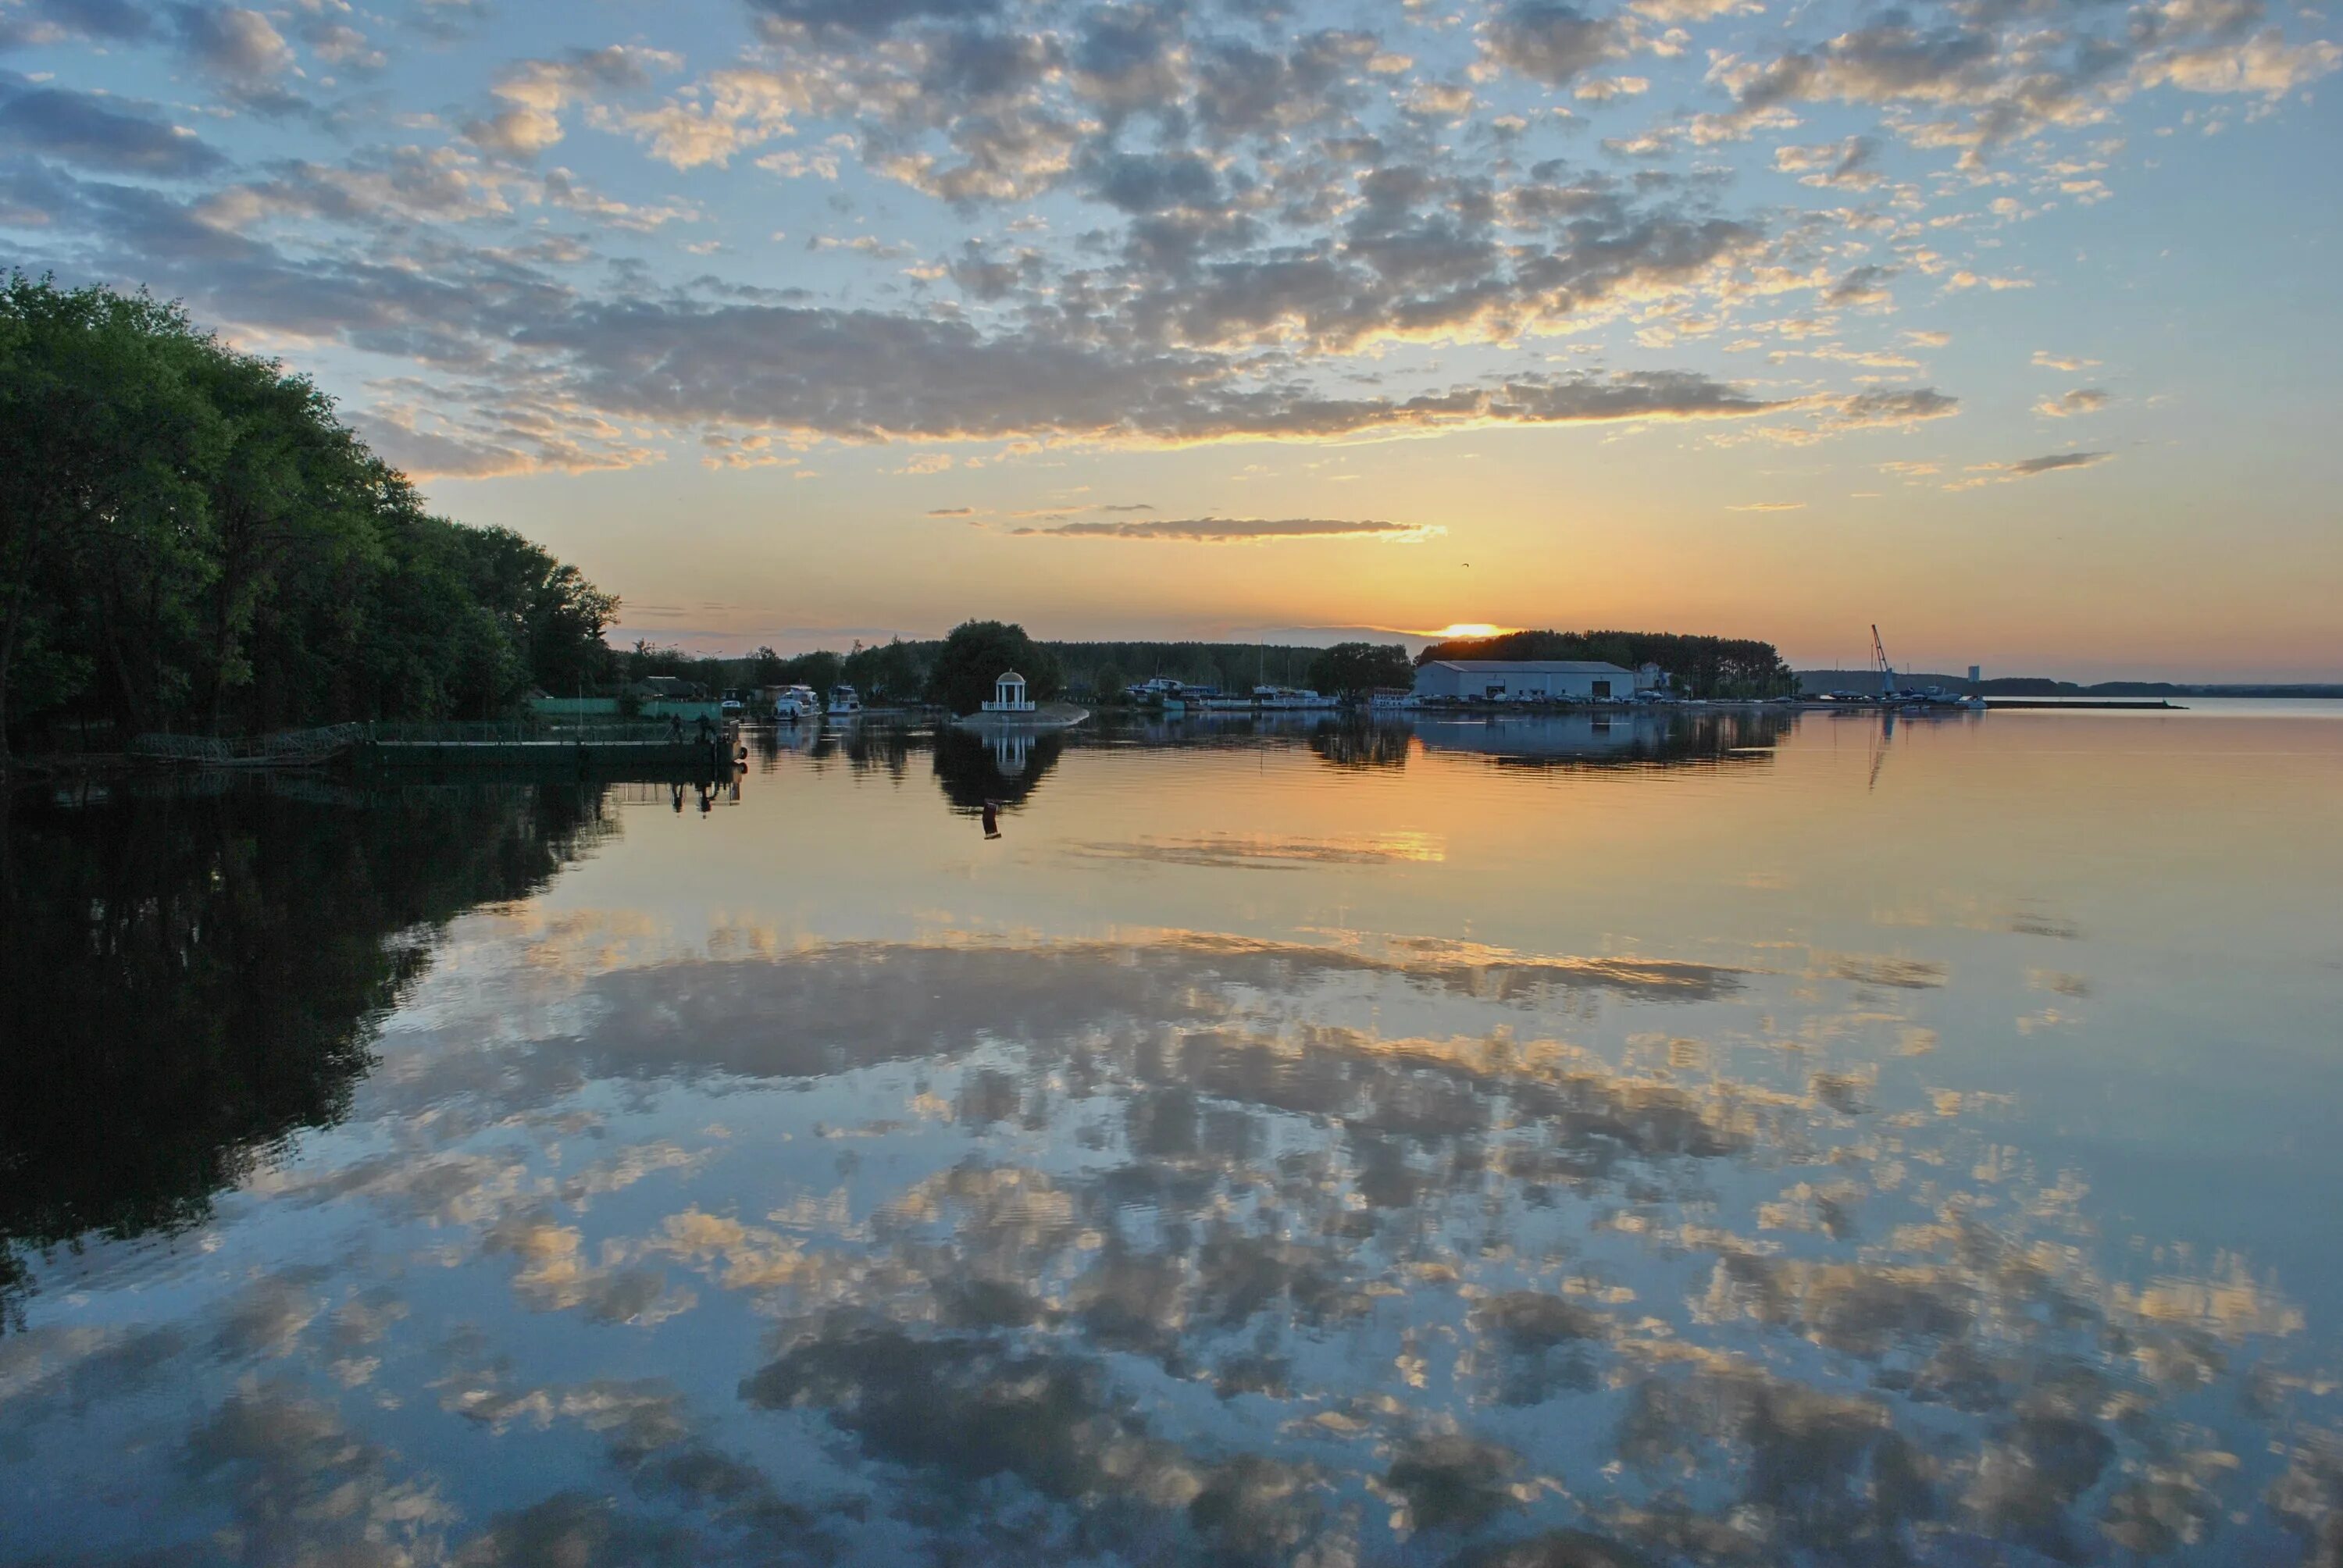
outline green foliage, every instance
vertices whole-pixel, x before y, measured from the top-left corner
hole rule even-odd
[[[928,663],[916,645],[896,638],[886,644],[866,648],[858,644],[843,661],[843,678],[855,686],[865,698],[893,701],[917,701],[923,692],[928,681]]]
[[[783,664],[779,679],[780,684],[802,685],[811,689],[818,695],[826,699],[831,688],[844,679],[845,659],[833,651],[817,651],[788,659]]]
[[[1431,645],[1416,657],[1417,665],[1437,659],[1539,660],[1549,659],[1602,660],[1632,669],[1652,662],[1667,673],[1679,694],[1709,698],[1756,698],[1795,692],[1797,680],[1772,644],[1764,641],[1676,634],[1601,630],[1574,633],[1541,630],[1517,632],[1487,638],[1453,640]]]
[[[1295,687],[1309,682],[1311,663],[1321,650],[1292,646],[1228,643],[1135,641],[1131,642],[1049,642],[1041,645],[1058,657],[1066,684],[1073,690],[1107,698],[1134,682],[1159,676],[1242,695],[1262,682]]]
[[[1413,688],[1413,667],[1403,646],[1351,642],[1339,644],[1320,652],[1311,662],[1310,687],[1322,693],[1345,695],[1365,693],[1380,688]]]
[[[1057,657],[1028,637],[1021,626],[993,621],[969,621],[955,628],[939,648],[930,671],[928,689],[930,699],[941,703],[957,716],[973,713],[992,698],[996,678],[1011,669],[1025,677],[1030,698],[1037,702],[1053,699],[1061,689],[1061,669]]]
[[[610,655],[601,640],[618,602],[543,549],[508,530],[470,528],[427,514],[407,482],[360,443],[314,385],[274,362],[236,353],[197,330],[177,307],[100,287],[68,289],[15,272],[0,282],[0,736],[71,713],[109,720],[122,733],[164,729],[231,734],[368,718],[488,717],[516,704],[532,686],[566,695],[606,679]]]

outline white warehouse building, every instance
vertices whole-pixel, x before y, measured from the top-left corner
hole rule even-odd
[[[1656,667],[1648,666],[1637,672],[1607,662],[1585,660],[1434,660],[1417,667],[1414,691],[1419,699],[1474,699],[1513,701],[1584,701],[1632,697],[1637,691],[1665,684]]]

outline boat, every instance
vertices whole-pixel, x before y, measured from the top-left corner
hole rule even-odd
[[[821,712],[821,703],[817,694],[809,686],[794,685],[782,689],[774,701],[773,717],[777,723],[792,724],[808,719],[818,719]]]
[[[833,718],[858,716],[863,711],[863,705],[854,686],[841,683],[832,687],[828,699],[828,714]]]
[[[1307,689],[1292,689],[1262,685],[1253,688],[1252,706],[1262,709],[1283,711],[1332,709],[1340,706],[1339,699]]]

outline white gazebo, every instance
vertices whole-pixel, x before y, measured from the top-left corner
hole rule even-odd
[[[1028,697],[1027,682],[1021,675],[1012,670],[996,677],[994,699],[982,704],[982,711],[989,713],[1032,713],[1037,707]]]

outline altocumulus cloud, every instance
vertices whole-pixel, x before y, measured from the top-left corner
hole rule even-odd
[[[337,3],[273,7],[220,0],[0,0],[0,49],[63,46],[55,81],[0,76],[0,224],[27,266],[146,283],[231,332],[324,342],[394,362],[361,419],[419,472],[488,474],[633,464],[709,428],[837,440],[1171,446],[1232,440],[1351,440],[1476,427],[1744,419],[1786,441],[1909,427],[1960,409],[1934,386],[1745,385],[1689,368],[1569,372],[1554,337],[1613,352],[1779,337],[1817,365],[1850,362],[1826,317],[2026,282],[1985,275],[1981,256],[1927,252],[1850,205],[1866,191],[1950,209],[1986,186],[1907,170],[2056,137],[2113,136],[2116,107],[2148,92],[2241,98],[2258,116],[2343,61],[2308,11],[2272,17],[2266,0],[1934,0],[1845,17],[1741,0],[1461,0],[1439,7],[1077,0],[743,0],[744,47],[670,51],[669,36],[541,35],[403,99],[390,76],[353,93],[327,79],[381,63]],[[819,259],[779,276],[717,242],[617,256],[606,237],[719,217],[739,189],[708,182],[747,159],[782,181],[837,181],[839,201],[902,200],[919,258],[821,246],[830,220],[789,220]],[[1735,199],[1725,168],[1607,167],[1554,138],[1596,115],[1660,158],[1722,159],[1728,144],[1798,129],[1816,104],[1834,104],[1832,136],[1751,152],[1808,211]],[[152,106],[91,92],[134,49],[176,71],[189,136]],[[638,150],[611,188],[661,182],[630,207],[540,158],[584,126],[580,160]],[[2110,155],[2071,146],[2033,177],[2036,196],[2094,186]],[[1724,95],[1707,113],[1670,107],[1694,86]],[[2051,400],[2062,416],[2096,408],[2085,387]],[[1859,363],[1918,377],[1919,366],[1877,353]]]
[[[2036,405],[2035,411],[2046,417],[2063,417],[2097,412],[2107,407],[2112,400],[2112,395],[2102,389],[2087,387],[2071,390],[2058,397],[2046,399]]]
[[[93,94],[35,84],[9,73],[0,73],[0,150],[36,155],[90,169],[164,178],[189,178],[211,173],[226,166],[226,159],[193,133],[154,116],[146,106]]]
[[[1368,538],[1394,543],[1419,543],[1445,535],[1444,527],[1414,525],[1389,521],[1313,518],[1255,519],[1206,518],[1182,520],[1162,519],[1072,522],[1048,528],[1022,528],[1011,531],[1021,537],[1224,544],[1317,539]]]

